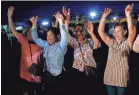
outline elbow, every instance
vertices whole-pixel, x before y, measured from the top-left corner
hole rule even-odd
[[[100,31],[102,30],[98,29],[98,33],[102,32]]]
[[[137,53],[139,53],[139,49],[133,47],[133,51]]]
[[[139,53],[139,45],[135,44],[133,46],[133,51],[137,53]]]

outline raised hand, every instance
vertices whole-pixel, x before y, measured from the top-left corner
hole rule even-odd
[[[134,4],[130,5],[131,4],[128,4],[125,9],[125,12],[126,16],[131,15],[131,14],[133,7]]]
[[[101,46],[101,44],[97,37],[95,36],[94,31],[94,26],[92,22],[90,21],[88,21],[87,26],[88,33],[89,33],[91,37],[94,42],[96,48],[100,48]]]
[[[113,9],[107,8],[106,7],[103,13],[103,16],[101,16],[105,18],[108,17],[112,10]]]
[[[59,13],[61,12],[58,12],[54,15],[55,17],[61,25],[62,23],[63,25],[64,19],[64,18],[62,14]]]
[[[62,10],[63,12],[63,13],[66,18],[66,20],[69,20],[70,18],[70,8],[68,8],[68,11],[64,5]]]
[[[94,27],[93,23],[90,21],[88,21],[87,26],[87,30],[90,35],[93,33]]]
[[[8,8],[8,13],[6,14],[10,17],[13,16],[14,8],[15,7],[11,6]]]
[[[33,27],[34,26],[38,25],[37,24],[38,18],[38,16],[34,17],[34,16],[28,19],[32,22]]]

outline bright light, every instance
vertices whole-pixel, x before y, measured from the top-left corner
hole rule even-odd
[[[118,17],[113,17],[114,20],[118,19],[116,18]]]
[[[17,28],[16,26],[16,30],[20,30],[19,31],[23,29],[23,27],[22,26],[18,26]]]
[[[118,18],[118,16],[114,16],[113,18],[112,16],[113,20],[117,20]]]
[[[44,21],[43,23],[42,21],[42,25],[48,25],[50,23],[46,21]]]
[[[96,13],[95,12],[91,12],[90,15],[90,16],[95,17],[96,15]]]

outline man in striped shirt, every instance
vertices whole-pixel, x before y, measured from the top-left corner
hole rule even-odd
[[[125,38],[126,33],[127,35],[127,31],[124,26],[125,25],[119,24],[115,26],[113,36],[114,34],[114,38],[110,38],[104,31],[105,31],[105,23],[106,19],[111,12],[111,10],[110,8],[106,8],[102,16],[99,26],[98,32],[102,40],[109,46],[109,50],[107,63],[104,76],[104,84],[106,85],[108,93],[108,95],[120,95],[124,95],[125,91],[125,89],[127,86],[127,85],[129,78],[129,72],[128,61],[128,57],[129,53],[132,48],[134,39],[135,39],[136,33],[136,29],[134,25],[133,24],[131,14],[133,6],[134,5],[127,5],[126,9],[125,7],[125,12],[127,20],[129,34],[128,32],[128,38]],[[117,94],[116,93],[117,91]]]

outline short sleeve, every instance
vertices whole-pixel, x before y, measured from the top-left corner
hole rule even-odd
[[[78,44],[77,39],[71,36],[69,36],[69,42],[70,46],[74,48],[78,46]]]

